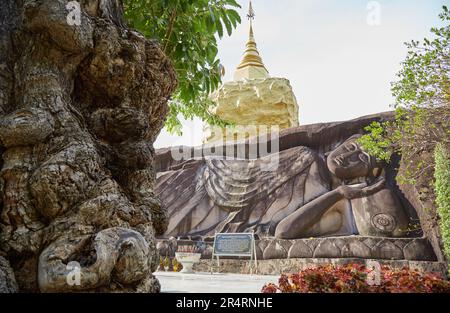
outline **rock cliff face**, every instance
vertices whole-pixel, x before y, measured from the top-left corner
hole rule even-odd
[[[155,233],[163,233],[167,219],[153,194],[154,171],[152,165],[154,153],[152,143],[161,128],[168,109],[167,102],[177,83],[176,75],[171,64],[156,43],[127,28],[122,20],[122,6],[119,0],[88,0],[78,1],[48,0],[43,1],[27,0],[21,1],[8,0],[0,2],[0,276],[10,281],[0,285],[1,290],[15,291],[15,280],[20,291],[64,292],[71,291],[137,291],[154,292],[158,290],[158,281],[150,274],[156,269],[157,261],[154,239]],[[74,284],[67,283],[70,276]]]
[[[307,125],[286,129],[273,139],[278,141],[278,168],[271,172],[264,171],[256,165],[265,158],[259,155],[257,159],[235,160],[229,157],[237,151],[249,151],[254,140],[215,146],[214,152],[208,145],[200,147],[176,147],[157,150],[155,158],[155,168],[158,174],[155,191],[160,197],[169,214],[169,226],[167,232],[160,237],[159,248],[162,254],[172,255],[175,250],[172,237],[179,238],[178,244],[196,244],[199,240],[204,242],[203,258],[211,257],[210,241],[215,232],[247,232],[253,230],[259,239],[257,251],[259,259],[314,258],[364,258],[433,261],[442,261],[440,249],[435,243],[437,238],[424,223],[420,205],[396,182],[400,158],[394,158],[390,164],[380,164],[359,149],[353,139],[364,133],[364,127],[375,121],[384,122],[395,117],[391,111],[348,121]],[[298,229],[296,237],[277,234],[278,226],[298,212],[302,213],[325,211],[323,216],[302,215],[302,219],[292,220],[291,229]],[[343,176],[360,167],[350,168],[350,164],[371,164],[363,179]],[[343,187],[356,185],[370,186],[360,193],[347,188],[342,198],[337,196],[338,202],[331,200]],[[356,228],[345,228],[338,215],[353,217]],[[305,223],[310,217],[314,224],[316,217],[320,219],[319,227]],[[345,172],[338,172],[333,161],[345,166]],[[183,150],[183,159],[175,158]],[[346,208],[351,208],[351,213],[347,214]],[[420,220],[422,228],[417,224]]]
[[[229,82],[225,84],[211,96],[212,100],[217,104],[213,112],[225,120],[230,121],[238,125],[265,125],[270,126],[275,125],[282,129],[298,126],[298,106],[297,101],[290,85],[289,80],[282,78],[264,78]],[[214,130],[207,127],[205,129],[205,142],[211,142],[223,139],[220,135],[214,135]],[[250,130],[249,137],[256,135],[256,131]],[[232,133],[228,140],[233,138]]]
[[[449,263],[445,256],[443,247],[442,236],[439,224],[439,217],[435,202],[435,197],[433,188],[430,188],[430,185],[434,184],[434,180],[429,178],[433,174],[429,175],[424,174],[413,184],[404,183],[400,185],[400,188],[407,200],[413,205],[417,212],[419,220],[424,233],[429,240],[438,260],[444,263],[448,267]],[[432,153],[423,152],[421,155],[414,155],[411,160],[403,160],[400,162],[399,171],[400,175],[407,173],[407,164],[412,161],[414,165],[420,162],[434,162]],[[433,171],[431,168],[428,172]]]

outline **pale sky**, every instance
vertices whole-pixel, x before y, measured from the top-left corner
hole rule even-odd
[[[357,0],[253,0],[253,6],[255,11],[254,32],[259,51],[271,77],[283,77],[290,80],[299,105],[299,120],[301,125],[350,119],[365,115],[389,110],[393,100],[390,90],[390,82],[396,80],[396,75],[406,55],[405,41],[420,40],[430,36],[429,28],[441,25],[438,15],[443,5],[450,5],[450,0],[381,0],[377,1]],[[234,70],[241,60],[247,38],[249,24],[246,15],[248,8],[248,0],[238,0],[242,7],[239,12],[243,21],[229,38],[226,34],[219,44],[219,57],[226,70],[224,82],[232,80]],[[183,122],[183,137],[171,136],[164,129],[155,143],[156,148],[178,145],[196,146],[201,144],[202,136],[202,122],[198,120]],[[380,7],[379,26],[376,17],[376,2]]]

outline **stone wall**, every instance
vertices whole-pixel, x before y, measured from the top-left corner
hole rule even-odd
[[[343,236],[339,237],[332,237],[288,240],[272,239],[266,239],[256,240],[256,251],[257,259],[263,260],[280,259],[313,258],[355,258],[368,259],[391,260],[432,261],[437,260],[432,248],[426,238],[390,238],[358,236]],[[210,259],[213,247],[213,242],[204,242],[184,240],[176,241],[178,240],[158,240],[157,248],[161,256],[165,256],[174,257],[176,251],[179,246],[199,246],[203,259]]]
[[[363,264],[368,265],[368,262],[374,261],[379,262],[382,266],[386,265],[393,269],[401,269],[406,267],[423,272],[430,272],[437,273],[444,277],[446,274],[446,268],[445,264],[441,262],[419,261],[391,260],[382,260],[351,258],[296,258],[292,259],[282,259],[258,260],[256,270],[252,272],[259,275],[271,275],[290,274],[298,272],[305,269],[317,266],[330,264],[337,265],[343,265],[351,263]],[[213,272],[230,273],[249,274],[253,265],[249,260],[225,259],[220,259],[220,267],[218,267],[216,259],[212,262]],[[196,272],[211,272],[211,260],[203,259],[193,266]]]

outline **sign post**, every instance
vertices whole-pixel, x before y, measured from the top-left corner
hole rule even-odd
[[[255,268],[255,272],[257,272],[257,266],[256,245],[253,232],[249,233],[216,233],[214,239],[213,249],[211,259],[210,270],[211,268],[211,275],[213,272],[213,265],[214,257],[216,257],[218,266],[218,270],[220,273],[220,256],[229,256],[246,257],[250,257],[250,261],[249,266],[250,274],[253,274],[253,267]]]

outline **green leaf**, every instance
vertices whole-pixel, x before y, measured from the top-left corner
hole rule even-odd
[[[228,36],[231,36],[233,29],[233,27],[231,23],[226,14],[225,10],[222,10],[222,19],[227,31]]]
[[[234,9],[241,7],[235,0],[123,0],[126,20],[130,26],[136,29],[149,38],[158,40],[165,52],[171,60],[178,74],[179,86],[169,104],[169,114],[166,121],[166,128],[171,132],[179,133],[181,127],[179,116],[187,118],[198,117],[208,123],[223,125],[227,125],[228,123],[211,114],[208,109],[213,103],[208,99],[209,94],[220,85],[221,79],[219,68],[220,61],[217,57],[217,38],[223,38],[224,28],[229,36],[242,19]],[[176,12],[174,20],[172,12]]]
[[[223,28],[222,24],[220,20],[217,20],[216,23],[217,33],[220,39],[221,38],[223,37]]]

